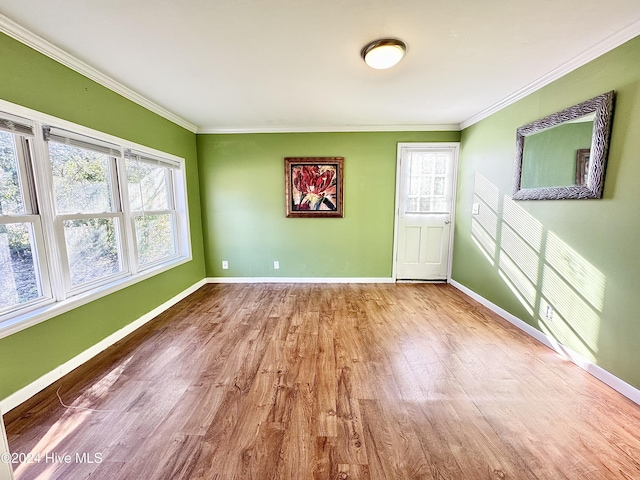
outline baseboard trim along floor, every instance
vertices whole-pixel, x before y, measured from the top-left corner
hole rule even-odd
[[[640,405],[640,390],[627,383],[601,367],[586,359],[566,346],[561,344],[552,338],[478,294],[455,280],[451,280],[450,284],[468,296],[489,309],[543,344],[569,360],[604,383],[639,405]]]
[[[325,283],[329,284],[358,283],[362,284],[387,283],[395,283],[394,279],[390,277],[209,277],[205,279],[207,283],[229,283],[233,284],[238,283],[299,283],[320,284]]]
[[[0,410],[5,413],[11,410],[81,365],[111,346],[173,306],[200,288],[208,282],[203,279],[139,318],[104,339],[58,367],[42,376],[33,382],[14,393],[0,402]]]
[[[306,277],[302,278],[274,277],[208,277],[198,282],[151,311],[91,347],[8,397],[0,401],[0,410],[6,413],[120,340],[194,292],[207,283],[394,283],[393,278],[340,278]],[[450,280],[450,284],[468,296],[489,309],[540,342],[564,357],[640,406],[640,391],[634,387],[541,332],[533,327],[455,280]]]

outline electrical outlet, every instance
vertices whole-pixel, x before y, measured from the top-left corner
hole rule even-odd
[[[228,263],[228,261],[224,260],[222,262],[222,269],[227,269],[229,268]]]
[[[475,215],[479,215],[480,209],[480,204],[478,203],[474,203],[472,209],[472,214]]]
[[[274,261],[274,265],[273,263],[274,269],[278,269],[280,268],[279,261]]]

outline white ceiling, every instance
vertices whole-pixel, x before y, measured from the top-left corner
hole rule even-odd
[[[386,130],[452,128],[466,125],[640,33],[640,0],[323,0],[27,0],[0,0],[0,29],[40,49],[173,120],[199,132]],[[407,56],[394,69],[379,71],[368,68],[359,56],[365,43],[383,37],[396,37],[408,44]]]

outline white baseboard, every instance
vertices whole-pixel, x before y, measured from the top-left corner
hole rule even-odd
[[[494,312],[546,346],[550,348],[569,360],[598,379],[640,406],[640,390],[622,380],[606,370],[583,357],[569,348],[559,343],[554,339],[535,328],[461,284],[454,280],[450,280],[450,284],[476,301]]]
[[[8,397],[0,401],[0,411],[6,413],[120,340],[139,328],[207,283],[395,283],[392,278],[377,278],[373,277],[355,278],[281,277],[209,277],[198,282],[151,311],[91,347]],[[551,338],[535,328],[456,281],[450,280],[451,285],[494,312],[543,344],[570,360],[578,366],[634,402],[640,405],[640,391],[624,381]]]
[[[390,277],[209,277],[205,280],[209,283],[317,283],[315,284],[324,283],[395,283],[394,279]]]
[[[200,288],[207,283],[206,279],[203,279],[126,326],[115,332],[58,367],[42,376],[33,382],[14,393],[0,402],[0,410],[5,413],[11,410],[67,374],[131,333]]]

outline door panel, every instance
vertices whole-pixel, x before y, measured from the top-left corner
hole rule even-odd
[[[450,252],[452,209],[454,203],[455,179],[455,172],[457,157],[457,145],[425,144],[418,146],[399,146],[398,187],[397,203],[395,268],[397,280],[447,280],[450,261]]]
[[[405,229],[404,256],[404,263],[419,263],[420,252],[421,234],[422,230],[421,227],[413,226],[407,226]]]
[[[397,274],[397,279],[414,280],[439,280],[446,279],[448,262],[447,257],[450,230],[444,219],[431,215],[418,219],[409,219],[399,231],[399,243],[402,247],[398,249]]]
[[[445,231],[445,227],[427,227],[427,233],[425,253],[425,263],[434,264],[432,263],[442,264],[443,242],[443,235]]]

